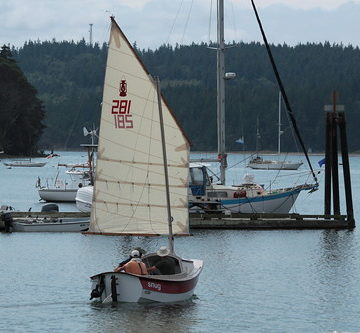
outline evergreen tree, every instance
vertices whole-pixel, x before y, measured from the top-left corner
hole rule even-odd
[[[44,110],[42,102],[36,97],[37,91],[27,80],[13,58],[9,47],[5,45],[1,48],[0,55],[0,76],[1,80],[0,89],[0,146],[7,154],[16,154],[29,155],[35,151],[37,143],[42,133],[44,127],[42,123],[44,116]]]

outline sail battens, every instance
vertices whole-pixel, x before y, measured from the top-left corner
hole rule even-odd
[[[150,207],[150,204],[148,203],[143,203],[135,202],[131,203],[119,202],[115,202],[105,201],[107,202],[101,201],[94,201],[99,203],[103,203],[106,205],[120,206],[135,207]],[[182,209],[187,208],[187,206],[183,204],[179,204],[181,205],[174,205],[173,204],[172,209],[176,210],[177,209]],[[166,203],[165,203],[162,205],[156,205],[152,203],[151,202],[151,207],[154,208],[167,208]]]
[[[120,186],[123,185],[127,185],[145,187],[143,186],[149,187],[164,188],[164,184],[160,183],[139,182],[125,181],[126,180],[120,181],[115,179],[99,178],[98,181],[99,182],[116,184]],[[171,192],[171,188],[181,188],[179,189],[187,188],[187,184],[181,183],[183,184],[173,184],[169,185],[169,186]]]
[[[129,165],[140,165],[147,166],[147,168],[150,164],[152,166],[163,167],[163,164],[159,163],[147,163],[142,161],[126,160],[119,160],[108,158],[101,157],[103,158],[99,159],[105,162],[116,163],[120,163],[124,165],[128,164]],[[188,168],[188,165],[184,163],[178,164],[171,164],[169,163],[167,164],[168,168]]]
[[[164,176],[163,153],[161,141],[160,124],[156,86],[151,76],[116,23],[112,20],[112,25],[108,51],[100,125],[100,131],[94,190],[94,194],[89,232],[126,235],[141,234],[163,235],[168,233],[168,221],[166,201],[166,188]],[[173,219],[173,233],[188,233],[188,205],[189,143],[165,101],[161,99],[166,137],[166,147],[171,207]]]

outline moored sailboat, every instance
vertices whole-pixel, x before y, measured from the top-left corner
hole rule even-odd
[[[300,192],[304,190],[313,190],[317,189],[318,184],[303,184],[288,188],[279,188],[270,190],[266,190],[263,186],[255,183],[253,179],[246,179],[244,183],[231,185],[226,185],[225,176],[227,165],[227,156],[225,146],[225,80],[235,77],[235,73],[225,73],[224,54],[225,50],[224,27],[224,0],[217,0],[218,4],[217,21],[217,112],[218,138],[218,159],[192,159],[192,162],[218,162],[220,166],[220,182],[217,184],[212,182],[207,172],[206,168],[200,165],[194,166],[191,171],[191,175],[198,174],[197,179],[201,181],[194,184],[193,179],[190,180],[190,193],[189,206],[193,211],[222,210],[227,210],[234,213],[288,213],[293,206]]]
[[[148,301],[169,302],[184,301],[192,296],[204,263],[195,259],[188,260],[175,255],[173,243],[173,235],[187,235],[189,231],[188,201],[189,145],[188,141],[167,104],[161,96],[159,84],[155,82],[115,21],[112,16],[103,98],[96,172],[89,233],[111,235],[168,235],[169,256],[176,262],[176,274],[164,275],[139,275],[123,272],[105,272],[91,276],[92,286],[91,297],[101,301],[134,302]],[[143,261],[152,266],[159,258],[156,252],[144,256]]]
[[[259,155],[258,150],[258,142],[260,135],[259,130],[259,126],[257,123],[257,133],[256,138],[257,142],[256,149],[257,153],[256,156],[249,161],[248,166],[253,169],[264,170],[297,170],[303,163],[300,161],[292,161],[281,159],[280,155],[281,151],[281,135],[284,133],[281,129],[281,103],[282,101],[281,92],[279,92],[278,111],[278,158],[277,160],[272,160],[264,159]]]

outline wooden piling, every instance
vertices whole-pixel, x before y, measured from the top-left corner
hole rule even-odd
[[[348,150],[346,130],[346,125],[345,116],[344,112],[339,112],[338,122],[340,134],[341,147],[342,159],[344,179],[345,193],[346,204],[348,220],[349,220],[349,227],[355,228],[355,222],[353,209],[353,205],[351,185],[350,168],[349,163]]]
[[[331,133],[332,115],[331,113],[326,113],[326,130],[325,143],[326,141],[325,148],[325,180],[324,203],[324,214],[328,216],[331,212],[331,175],[332,153],[332,137]]]
[[[346,124],[344,111],[344,106],[336,104],[336,92],[333,92],[333,104],[330,106],[325,106],[325,111],[331,111],[326,113],[326,137],[325,166],[325,185],[324,208],[324,214],[328,216],[331,212],[331,195],[333,198],[333,215],[340,215],[339,177],[338,174],[338,138],[337,129],[339,126],[340,140],[340,145],[342,157],[346,203],[347,215],[347,220],[350,228],[355,228],[355,222],[353,208],[351,188],[350,171],[346,130]]]

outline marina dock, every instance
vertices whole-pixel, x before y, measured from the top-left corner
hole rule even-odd
[[[236,229],[259,230],[292,229],[298,230],[305,229],[353,229],[351,222],[346,215],[306,215],[293,213],[291,214],[233,214],[218,213],[190,213],[190,229]],[[63,218],[77,218],[90,217],[90,213],[72,212],[13,212],[11,214],[14,219],[34,217]],[[3,223],[0,223],[0,229],[3,228]]]
[[[229,215],[223,214],[205,214],[198,213],[194,214],[190,214],[190,229],[255,229],[259,230],[264,229],[268,230],[275,229],[352,229],[351,223],[348,220],[346,215],[313,215],[291,214],[234,214]]]

